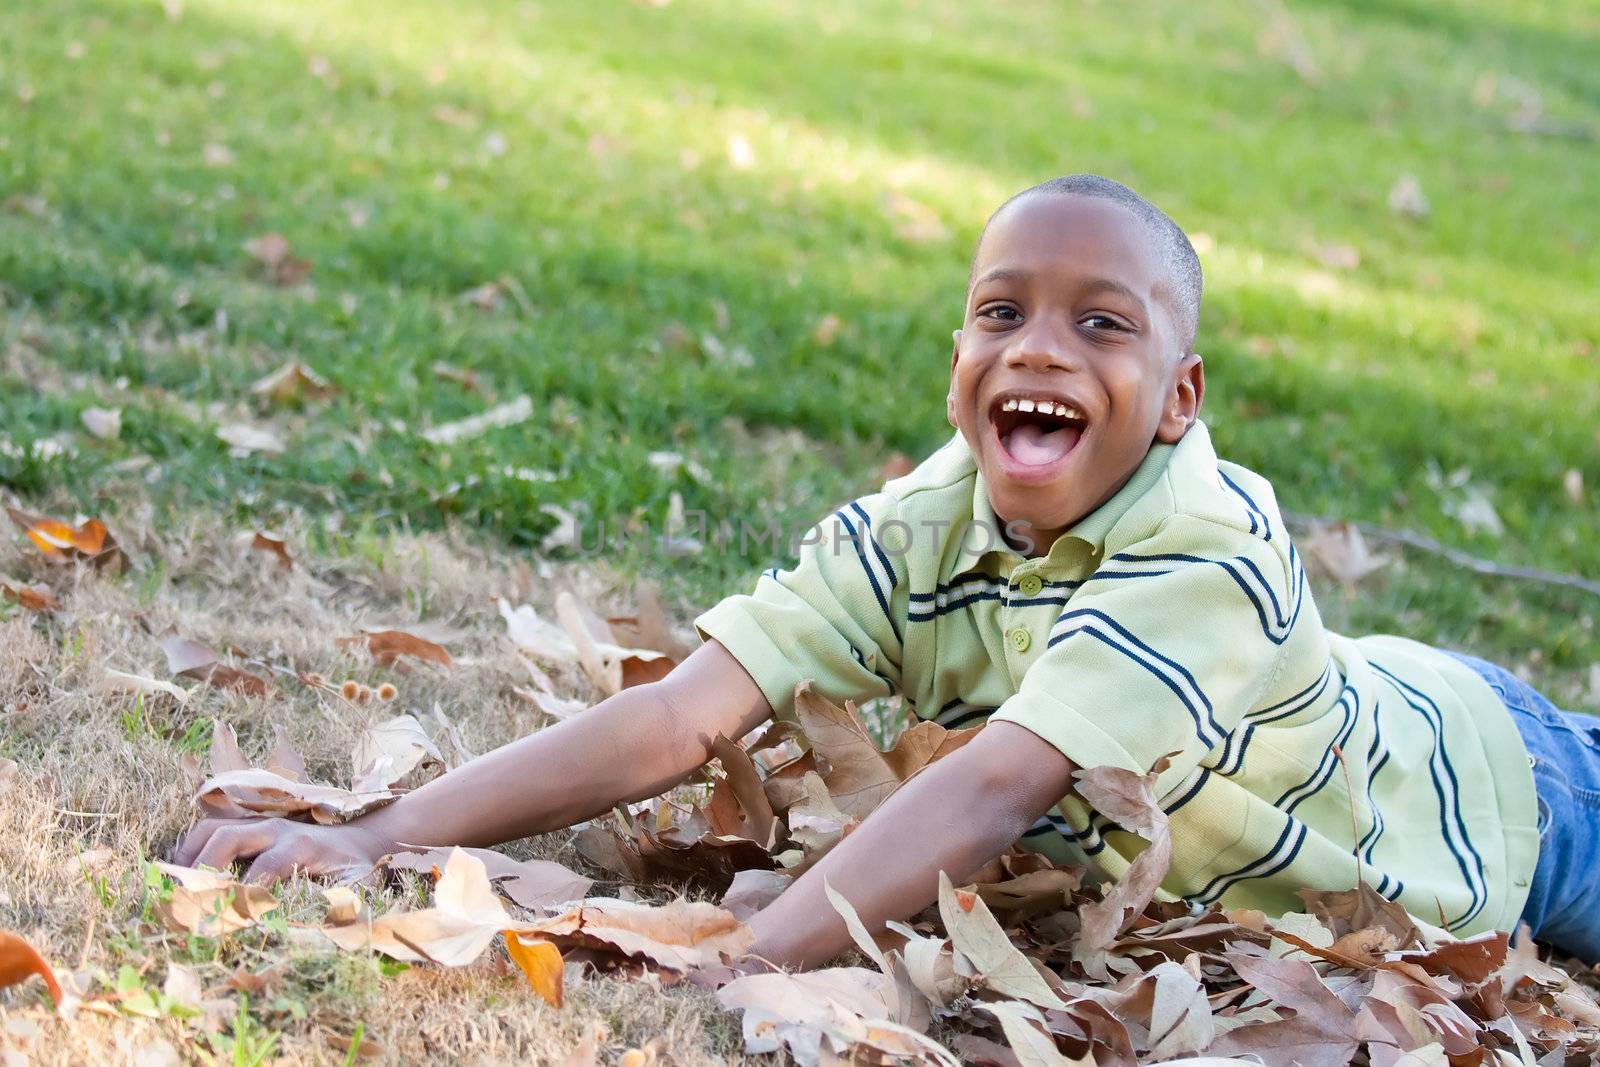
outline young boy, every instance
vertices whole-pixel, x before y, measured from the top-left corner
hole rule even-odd
[[[1162,891],[1191,902],[1296,911],[1298,888],[1351,888],[1357,875],[1419,916],[1465,934],[1528,922],[1537,934],[1589,959],[1600,959],[1600,881],[1575,864],[1600,832],[1600,733],[1493,666],[1392,636],[1351,640],[1325,631],[1268,482],[1217,457],[1199,415],[1205,379],[1194,345],[1202,272],[1189,240],[1168,217],[1120,183],[1076,175],[1018,194],[991,217],[972,262],[963,326],[954,335],[947,417],[960,432],[912,473],[838,510],[791,570],[764,573],[751,596],[731,596],[695,621],[705,643],[663,681],[623,691],[589,711],[486,755],[371,814],[339,827],[270,820],[202,822],[178,848],[178,861],[221,866],[254,856],[247,876],[259,880],[367,866],[398,843],[484,846],[552,830],[669,788],[707,760],[717,735],[740,736],[770,716],[790,716],[797,681],[836,701],[902,693],[922,716],[951,725],[989,724],[971,742],[914,777],[753,921],[756,955],[784,965],[815,966],[848,947],[848,935],[822,892],[825,879],[852,901],[870,928],[931,903],[941,870],[960,880],[1016,841],[1089,861],[1115,878],[1143,845],[1073,796],[1073,771],[1103,764],[1143,771],[1170,756],[1156,789],[1170,820],[1174,855]]]

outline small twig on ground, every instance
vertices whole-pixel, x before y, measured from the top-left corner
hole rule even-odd
[[[1440,556],[1456,565],[1480,574],[1534,582],[1578,590],[1600,596],[1600,582],[1579,576],[1547,571],[1535,568],[1501,564],[1479,558],[1445,545],[1427,536],[1406,530],[1393,530],[1370,523],[1285,512],[1284,519],[1292,525],[1303,528],[1347,522],[1369,540],[1401,545]]]

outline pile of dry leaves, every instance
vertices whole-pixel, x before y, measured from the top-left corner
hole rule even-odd
[[[1589,989],[1498,932],[1460,941],[1366,889],[1304,894],[1305,911],[1277,917],[1155,900],[1171,854],[1168,827],[1148,776],[1105,767],[1080,772],[1077,789],[1092,806],[1149,843],[1121,880],[1108,884],[1025,851],[1010,851],[961,888],[943,881],[936,908],[871,937],[846,899],[830,894],[865,960],[809,973],[730,971],[754,941],[745,923],[913,775],[975,734],[917,721],[882,752],[854,706],[838,707],[800,685],[794,722],[773,724],[737,741],[721,737],[697,781],[590,823],[575,838],[582,857],[624,880],[618,897],[588,896],[594,881],[560,864],[474,849],[401,851],[327,889],[320,922],[283,922],[275,895],[222,873],[167,865],[152,920],[177,933],[222,938],[270,923],[292,943],[459,968],[501,951],[551,1005],[589,970],[664,987],[690,980],[715,987],[724,1007],[741,1012],[747,1052],[785,1052],[798,1062],[1136,1065],[1145,1062],[1454,1065],[1587,1063],[1600,1053],[1600,1009]],[[315,782],[284,735],[258,767],[248,761],[227,724],[214,724],[208,769],[187,763],[202,813],[337,822],[358,816],[471,757],[454,726],[438,715],[398,714],[365,730],[353,749],[347,786]],[[585,703],[559,695],[545,668],[576,664],[598,694],[658,678],[686,653],[648,594],[635,615],[603,619],[566,594],[549,622],[528,606],[497,605],[510,641],[524,653],[532,682],[521,697],[556,718],[582,713]],[[0,933],[0,986],[40,975],[60,1011],[126,1012],[118,993],[52,970],[21,938]],[[160,638],[171,675],[262,697],[273,683],[176,634]],[[225,1026],[235,1001],[173,964],[162,992],[203,1031]],[[380,630],[347,639],[381,663],[451,666],[443,647],[404,631]],[[423,875],[433,879],[430,907],[376,910],[378,883]],[[719,891],[721,903],[684,899],[657,905],[637,900],[632,885],[690,883]],[[98,558],[110,541],[68,528],[44,530],[46,550]],[[122,684],[147,692],[190,693],[173,682],[124,674]],[[313,674],[293,681],[364,702],[389,694],[345,692]],[[569,1064],[595,1062],[592,1040],[572,1051]],[[642,1047],[623,1058],[635,1066],[653,1062],[656,1051]],[[32,539],[37,517],[19,517]]]

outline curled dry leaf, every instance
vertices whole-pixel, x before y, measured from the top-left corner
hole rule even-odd
[[[250,385],[250,391],[263,405],[287,405],[327,398],[339,391],[323,378],[299,361],[290,361]]]
[[[126,562],[126,557],[101,521],[97,519],[85,519],[76,526],[7,506],[8,515],[40,553],[52,563],[68,563],[81,560],[99,567],[113,566],[119,568]]]
[[[560,1009],[563,999],[563,960],[559,949],[550,942],[536,939],[524,940],[506,930],[504,940],[509,957],[524,974],[533,990],[552,1007]]]
[[[447,650],[435,643],[400,630],[382,630],[336,639],[340,647],[353,648],[364,647],[381,665],[394,666],[402,655],[448,668],[452,665],[452,659]]]
[[[747,869],[735,873],[729,888],[720,901],[720,906],[742,921],[747,920],[760,910],[777,899],[793,882],[792,876],[779,872],[757,869]]]
[[[396,794],[388,790],[355,791],[293,780],[265,769],[245,769],[216,774],[200,785],[196,799],[209,816],[228,817],[248,814],[294,818],[307,817],[320,824],[333,824],[350,820],[395,800]]]
[[[1145,909],[1166,874],[1171,859],[1171,841],[1167,817],[1154,796],[1154,784],[1168,762],[1163,758],[1146,774],[1141,775],[1122,768],[1100,767],[1074,772],[1078,793],[1085,802],[1129,831],[1143,836],[1149,844],[1098,902],[1085,903],[1080,910],[1081,932],[1076,952],[1079,959],[1094,978],[1108,979],[1103,956],[1131,920]]]
[[[608,696],[632,686],[658,680],[666,675],[676,663],[672,658],[655,650],[627,648],[617,644],[607,623],[586,610],[571,593],[565,591],[558,595],[556,602],[557,615],[574,649],[580,666],[595,686]]]
[[[0,989],[7,988],[36,975],[42,979],[55,1006],[59,1009],[64,999],[62,989],[49,965],[33,947],[20,936],[9,931],[0,930]]]
[[[286,546],[286,542],[282,537],[272,533],[258,530],[254,532],[250,545],[251,550],[260,551],[273,556],[281,567],[286,570],[292,569],[294,561]]]
[[[166,926],[175,931],[215,937],[256,925],[260,918],[277,907],[277,900],[263,887],[243,884],[228,874],[156,862],[157,869],[177,882],[169,899],[157,902],[156,912]]]
[[[195,678],[217,688],[233,689],[252,696],[265,697],[275,692],[275,687],[268,680],[221,662],[215,653],[203,644],[176,634],[168,634],[157,641],[166,656],[169,673],[179,677]]]
[[[931,721],[922,721],[903,733],[889,753],[880,752],[850,701],[842,708],[813,691],[808,680],[795,686],[795,711],[828,792],[841,810],[856,818],[864,818],[905,780],[925,766],[960,747],[976,734],[977,729],[950,731]]]
[[[13,584],[0,580],[0,596],[28,610],[38,612],[51,612],[60,610],[60,605],[49,586],[42,584]]]
[[[260,267],[266,279],[272,284],[278,286],[292,286],[304,279],[312,269],[311,262],[293,256],[288,240],[280,233],[267,233],[247,240],[243,245],[243,249]]]
[[[402,714],[366,730],[358,738],[352,757],[352,790],[356,792],[374,792],[387,790],[416,769],[430,764],[441,773],[444,766],[443,756],[416,718],[408,714]]]
[[[483,863],[487,879],[502,893],[519,906],[532,911],[583,899],[593,884],[592,880],[552,861],[538,860],[518,861],[492,850],[467,848],[461,851]],[[406,870],[424,873],[439,871],[448,862],[451,850],[435,849],[399,852],[383,858],[379,864],[393,870]]]
[[[81,422],[89,433],[98,438],[106,440],[114,440],[120,437],[122,426],[120,409],[109,409],[90,406],[84,409],[80,416]]]
[[[478,959],[497,935],[517,926],[509,917],[492,889],[482,861],[460,849],[453,849],[445,863],[435,888],[433,908],[388,913],[368,921],[349,915],[348,909],[337,904],[320,930],[342,949],[351,950],[367,948],[407,962],[429,961],[448,966],[464,966]]]
[[[681,900],[658,906],[616,899],[592,898],[568,913],[533,924],[531,932],[565,947],[597,949],[644,961],[662,968],[680,972],[717,966],[743,956],[755,940],[749,928],[727,911],[708,902]]]
[[[180,688],[169,681],[163,681],[158,678],[149,678],[122,670],[116,670],[108,668],[101,672],[101,690],[110,693],[164,693],[182,704],[189,701],[189,689]]]
[[[726,1008],[742,1011],[745,1049],[753,1054],[786,1050],[801,1067],[827,1062],[884,1062],[954,1066],[958,1061],[935,1040],[887,1020],[881,990],[885,983],[884,976],[863,968],[843,967],[796,974],[779,973],[750,975],[735,979],[718,990],[717,997]]]
[[[939,912],[954,948],[970,960],[983,986],[1003,996],[1023,1000],[1044,1008],[1062,1008],[1064,1004],[1026,957],[1012,943],[977,893],[955,889],[947,875],[941,872],[939,894]]]
[[[240,422],[235,422],[218,428],[215,436],[229,446],[230,454],[239,458],[255,453],[274,455],[281,454],[287,450],[287,446],[273,430]]]
[[[1302,542],[1306,552],[1324,572],[1348,588],[1353,588],[1364,579],[1393,562],[1391,557],[1371,553],[1358,527],[1348,523],[1337,523],[1318,527]]]

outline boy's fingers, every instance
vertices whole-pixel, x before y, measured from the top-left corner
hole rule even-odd
[[[193,866],[197,855],[219,829],[232,824],[230,820],[211,819],[207,818],[195,825],[179,842],[173,851],[171,861],[176,864],[184,866]]]
[[[280,842],[258,855],[244,875],[243,882],[265,886],[292,878],[297,871],[307,869],[301,860],[301,849],[284,842]]]
[[[222,826],[214,832],[195,858],[192,866],[206,865],[220,870],[226,868],[236,860],[257,855],[271,848],[278,836],[278,829],[270,823],[262,821],[252,821],[247,823]]]

